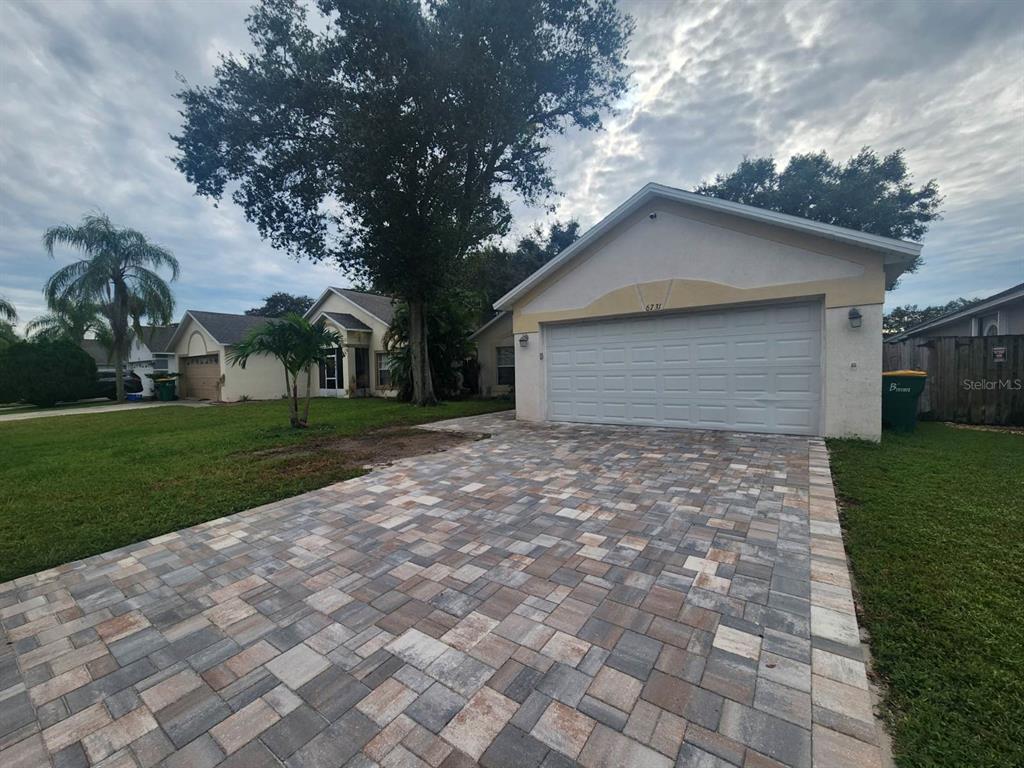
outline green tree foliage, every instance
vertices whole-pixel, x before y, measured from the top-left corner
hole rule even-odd
[[[734,171],[699,185],[695,191],[699,193],[886,237],[921,241],[931,222],[941,218],[940,207],[943,199],[934,179],[915,189],[901,148],[881,158],[869,147],[864,147],[858,154],[843,163],[835,161],[823,152],[794,155],[780,172],[772,157],[744,159]],[[915,271],[921,263],[919,259],[908,271]]]
[[[133,334],[141,335],[143,317],[161,326],[170,322],[174,304],[170,288],[157,271],[168,268],[173,282],[179,274],[179,264],[169,250],[148,241],[143,234],[133,229],[115,227],[105,214],[85,215],[79,226],[63,225],[48,228],[43,238],[44,247],[52,259],[56,245],[61,245],[83,252],[85,258],[60,268],[43,286],[48,305],[91,303],[97,305],[110,330],[118,401],[124,401],[123,364],[128,355]]]
[[[468,266],[469,277],[465,284],[475,287],[480,297],[480,312],[477,319],[478,325],[484,323],[494,315],[493,304],[512,289],[578,239],[580,227],[576,220],[566,223],[554,222],[546,232],[538,227],[530,234],[520,239],[513,250],[497,246],[489,246],[481,249],[470,256]]]
[[[304,315],[314,303],[314,299],[308,296],[299,296],[290,294],[286,292],[276,292],[265,298],[263,305],[246,310],[245,315],[277,318],[290,314]]]
[[[68,296],[59,295],[47,300],[50,311],[31,320],[26,326],[26,333],[32,337],[53,339],[64,338],[79,344],[89,332],[100,333],[107,329],[102,317],[99,306],[91,301],[81,301]]]
[[[0,354],[0,402],[25,402],[44,407],[52,406],[58,402],[69,402],[93,395],[96,384],[96,366],[91,356],[69,339],[39,339],[31,341],[20,341],[11,345]]]
[[[11,322],[17,321],[17,313],[15,307],[11,302],[0,296],[0,320]]]
[[[426,340],[427,305],[444,295],[466,254],[509,229],[511,194],[533,204],[547,199],[554,187],[547,161],[549,139],[570,127],[598,129],[601,115],[626,89],[625,51],[634,24],[609,0],[315,0],[321,19],[309,20],[307,4],[294,0],[262,0],[247,21],[254,52],[221,58],[211,87],[187,86],[178,95],[184,106],[176,163],[201,194],[220,199],[230,184],[233,198],[272,244],[295,255],[331,262],[408,303],[414,401],[423,405],[434,400]]]
[[[293,428],[307,427],[310,404],[313,365],[324,363],[328,353],[342,343],[341,337],[335,332],[326,328],[322,322],[311,323],[300,315],[293,313],[270,321],[253,329],[244,340],[229,351],[228,360],[244,369],[252,356],[265,355],[277,358],[283,366],[289,403],[289,420]],[[303,371],[306,375],[305,400],[301,417],[299,407],[298,380]]]
[[[892,336],[903,332],[947,314],[968,308],[980,302],[983,298],[970,298],[960,297],[945,304],[928,306],[920,308],[916,305],[909,305],[897,306],[883,316],[883,336]]]
[[[12,324],[4,320],[0,320],[0,353],[16,342],[20,339],[19,338]]]
[[[459,396],[463,387],[461,372],[464,361],[472,354],[473,348],[469,337],[479,324],[479,300],[469,288],[453,288],[428,306],[427,313],[427,332],[431,378],[438,396],[442,398]],[[411,371],[412,359],[409,338],[410,317],[408,305],[400,302],[396,307],[394,317],[384,341],[385,348],[392,354],[390,368],[395,386],[401,399],[412,400],[414,395]]]

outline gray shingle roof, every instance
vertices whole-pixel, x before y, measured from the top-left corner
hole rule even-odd
[[[109,351],[101,345],[99,341],[95,339],[85,338],[80,343],[81,348],[89,354],[93,359],[97,366],[108,366],[112,364]]]
[[[351,314],[346,313],[324,312],[323,314],[327,316],[341,327],[347,330],[369,331],[373,330],[369,326]]]
[[[164,326],[143,326],[142,340],[150,351],[154,353],[162,353],[168,351],[167,348],[177,328],[177,323]]]
[[[332,287],[331,290],[335,291],[386,323],[390,325],[394,317],[393,297],[389,296],[343,288]]]
[[[189,314],[212,335],[218,343],[228,346],[237,344],[243,340],[252,329],[266,323],[270,318],[260,316],[244,315],[188,310]]]

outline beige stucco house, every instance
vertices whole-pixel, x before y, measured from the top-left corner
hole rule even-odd
[[[283,368],[276,358],[260,355],[250,358],[245,367],[232,364],[229,359],[230,348],[242,341],[253,328],[267,322],[268,318],[256,316],[188,310],[184,314],[166,348],[177,360],[179,395],[186,398],[230,402],[246,399],[274,399],[286,396],[287,386]]]
[[[494,308],[511,313],[518,419],[652,425],[879,439],[880,431],[882,317],[884,293],[922,250],[919,244],[890,239],[649,183],[554,259],[499,300]]]
[[[477,359],[479,366],[479,391],[482,396],[487,397],[507,395],[513,388],[515,383],[515,353],[512,329],[512,313],[503,311],[479,328],[470,338],[477,348]]]
[[[318,299],[306,314],[306,318],[313,322],[321,320],[342,337],[342,343],[334,352],[326,366],[320,366],[314,381],[315,395],[342,397],[365,396],[394,396],[384,339],[394,317],[393,297],[350,289],[329,287]]]

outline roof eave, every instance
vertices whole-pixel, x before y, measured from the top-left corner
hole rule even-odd
[[[895,267],[893,281],[920,255],[922,248],[920,243],[894,239],[857,231],[690,192],[651,182],[647,184],[590,229],[578,240],[495,302],[494,309],[509,310],[518,299],[559,269],[576,255],[651,199],[662,198],[818,236],[884,253],[884,263]],[[891,279],[887,270],[887,282]]]
[[[900,341],[932,328],[956,321],[972,315],[999,307],[1006,303],[1024,298],[1024,286],[1021,286],[1018,290],[1007,294],[985,300],[973,305],[939,317],[906,330],[887,339],[888,342]]]

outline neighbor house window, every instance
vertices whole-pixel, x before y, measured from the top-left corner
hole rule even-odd
[[[515,379],[515,369],[514,346],[501,346],[496,348],[497,385],[514,385]]]
[[[377,376],[377,389],[391,389],[393,385],[393,378],[390,366],[393,355],[381,352],[375,352]]]

